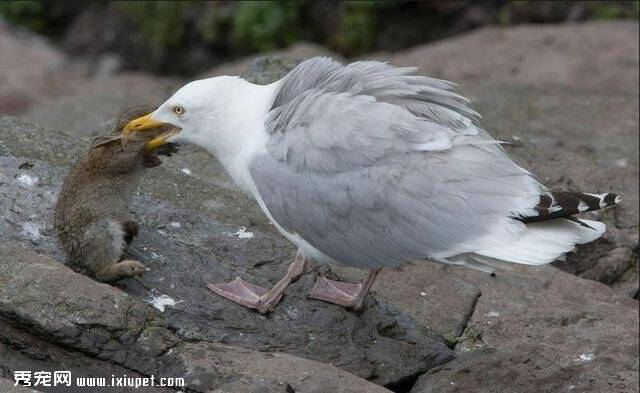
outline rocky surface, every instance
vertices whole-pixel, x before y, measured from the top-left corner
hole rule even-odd
[[[66,62],[65,56],[59,51],[53,48],[42,39],[30,34],[17,32],[11,28],[0,19],[0,51],[3,55],[0,59],[0,69],[4,72],[0,73],[0,113],[20,113],[26,110],[45,93],[51,75],[62,70]]]
[[[38,391],[20,385],[16,386],[13,385],[15,385],[14,381],[2,378],[0,378],[0,388],[2,392],[9,393],[28,393],[36,392]]]
[[[498,271],[495,277],[457,269],[451,275],[479,288],[482,294],[456,348],[464,354],[457,359],[420,377],[413,391],[417,393],[469,391],[498,392],[511,390],[529,392],[545,391],[634,392],[638,385],[638,302],[626,296],[618,295],[605,285],[597,282],[581,279],[550,266],[533,270],[516,266],[512,271]]]
[[[394,54],[381,54],[377,56],[398,65],[419,66],[431,75],[456,81],[475,82],[500,82],[512,85],[560,86],[611,93],[625,92],[638,95],[639,82],[637,70],[639,45],[637,37],[639,32],[637,20],[616,22],[597,22],[557,25],[524,25],[506,28],[488,27],[430,44],[419,46],[412,49]]]
[[[384,392],[388,390],[333,367],[281,353],[263,352],[210,342],[182,338],[160,312],[141,300],[106,284],[100,284],[72,271],[51,257],[37,253],[32,247],[24,244],[8,242],[0,245],[0,317],[11,325],[28,326],[31,333],[61,347],[53,351],[55,356],[60,352],[78,366],[83,357],[89,356],[89,365],[80,366],[80,374],[87,373],[87,368],[105,360],[102,370],[93,369],[92,375],[110,378],[111,374],[131,376],[153,375],[157,378],[180,377],[186,380],[186,389],[198,392],[213,390],[227,392],[286,392],[291,391],[322,392],[326,389],[337,392],[353,393]],[[35,356],[39,348],[33,345],[24,345],[9,326],[9,332],[3,331],[3,338],[11,339],[13,349],[2,362],[15,362],[14,351],[23,356]],[[55,363],[50,360],[46,366],[69,369],[74,367],[57,359]],[[171,391],[167,389],[152,388],[147,391]],[[31,362],[26,369],[31,369],[35,366]],[[69,349],[80,352],[71,355]]]
[[[91,281],[57,263],[63,258],[51,236],[49,220],[58,187],[70,163],[82,152],[95,129],[121,108],[137,102],[160,102],[179,81],[132,74],[90,76],[75,73],[59,86],[77,86],[52,100],[26,82],[27,107],[2,109],[42,123],[44,128],[7,116],[0,119],[0,242],[12,241],[15,259],[0,251],[0,378],[9,378],[16,369],[51,369],[63,363],[79,375],[135,373],[187,376],[190,390],[201,391],[217,387],[223,391],[287,391],[287,384],[301,393],[325,386],[317,378],[327,377],[340,381],[328,391],[374,391],[364,378],[398,392],[465,391],[637,391],[638,371],[638,291],[638,23],[593,23],[581,25],[489,29],[393,55],[393,63],[425,66],[428,73],[458,81],[492,134],[510,143],[508,152],[550,186],[596,192],[615,191],[623,195],[623,205],[597,215],[609,225],[605,238],[580,249],[557,267],[523,268],[497,272],[496,276],[424,262],[382,271],[364,312],[358,315],[305,297],[317,272],[356,280],[364,273],[339,267],[315,266],[288,290],[282,305],[267,318],[216,297],[205,289],[206,282],[224,281],[238,275],[268,287],[285,272],[292,249],[266,221],[254,203],[236,189],[218,165],[199,149],[187,147],[146,176],[132,207],[143,228],[130,253],[150,268],[141,280],[125,280],[113,287]],[[234,74],[247,67],[244,77],[264,84],[294,65],[293,59],[327,52],[316,46],[300,46],[280,55],[251,62],[239,62],[213,70],[206,75]],[[124,315],[110,304],[125,304],[135,312]],[[14,38],[12,45],[26,45],[25,37]],[[165,369],[158,367],[158,359],[167,360]]]

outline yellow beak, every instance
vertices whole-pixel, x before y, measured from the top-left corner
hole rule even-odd
[[[124,135],[129,135],[135,132],[153,129],[162,126],[166,126],[167,124],[160,122],[151,119],[151,113],[133,120],[126,124],[122,131]],[[167,139],[179,133],[181,129],[177,128],[174,128],[160,135],[159,135],[147,142],[144,147],[146,151],[152,151],[167,143]]]
[[[158,148],[167,143],[167,139],[173,136],[178,134],[181,130],[178,128],[174,128],[152,139],[146,143],[144,147],[146,151],[152,151]]]
[[[141,131],[150,129],[164,125],[165,124],[151,119],[151,114],[147,114],[147,115],[140,117],[129,122],[123,129],[123,134],[128,135],[136,131]]]

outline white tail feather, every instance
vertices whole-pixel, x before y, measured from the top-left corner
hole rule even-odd
[[[597,239],[605,232],[606,225],[600,222],[588,220],[580,220],[592,228],[588,228],[572,221],[561,219],[547,221],[527,224],[525,229],[517,240],[507,245],[492,247],[478,251],[475,253],[485,256],[505,261],[530,265],[542,265],[547,264],[561,257],[567,252],[573,250],[576,244],[588,243]]]

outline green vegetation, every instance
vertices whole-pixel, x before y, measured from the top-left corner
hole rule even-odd
[[[627,2],[632,6],[630,7],[623,3],[603,2],[593,2],[587,4],[588,11],[592,19],[601,20],[610,20],[624,18],[634,18],[638,19],[639,15],[639,5],[640,1],[636,0]]]
[[[404,0],[349,0],[326,2],[307,0],[294,1],[282,0],[260,1],[110,1],[77,2],[69,0],[0,1],[0,16],[12,23],[65,42],[67,31],[86,32],[86,38],[77,35],[73,37],[74,47],[100,54],[107,51],[125,53],[137,52],[143,60],[131,66],[163,72],[187,72],[191,61],[207,64],[240,55],[271,50],[304,40],[317,42],[347,56],[356,56],[375,50],[394,50],[426,42],[487,24],[548,23],[592,19],[603,20],[639,17],[639,1],[498,1],[474,2],[467,0],[452,2],[427,2]],[[102,30],[114,27],[128,31],[115,31],[121,37],[115,45],[108,37],[102,38]],[[83,24],[79,31],[70,28],[87,13],[96,26]],[[188,62],[174,62],[175,56],[193,55]],[[177,63],[182,64],[185,68],[175,69]],[[472,5],[477,12],[468,12]]]
[[[208,43],[213,44],[224,41],[227,32],[232,28],[233,18],[233,13],[230,7],[206,7],[200,18],[197,22],[196,27],[198,34]]]
[[[137,28],[141,31],[150,48],[151,55],[158,58],[163,56],[183,42],[185,35],[185,24],[186,20],[185,16],[188,10],[192,9],[194,5],[194,1],[139,1],[131,2],[125,1],[113,3],[116,8],[121,11],[129,17]]]
[[[356,54],[368,51],[374,48],[376,36],[376,31],[378,23],[376,11],[380,8],[388,3],[372,0],[374,1],[347,1],[342,4],[341,20],[339,33],[334,38],[333,46],[345,53],[350,54]]]
[[[271,1],[242,1],[237,5],[233,18],[233,38],[237,46],[259,51],[267,51],[279,47],[287,45],[299,40],[301,36],[300,11],[304,4],[303,2]]]
[[[2,16],[8,21],[14,24],[23,26],[33,31],[40,33],[44,33],[46,28],[46,22],[41,1],[0,1],[0,15]]]
[[[497,23],[501,25],[507,25],[531,21],[536,23],[545,22],[559,23],[576,17],[587,20],[639,19],[639,0],[605,1],[586,1],[560,2],[532,0],[521,0],[508,2],[500,8],[497,17]]]

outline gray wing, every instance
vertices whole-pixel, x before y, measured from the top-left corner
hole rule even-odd
[[[254,158],[249,169],[257,189],[271,215],[286,231],[299,235],[315,248],[337,261],[353,266],[366,267],[396,265],[411,259],[428,257],[443,258],[474,250],[499,241],[524,225],[510,218],[536,205],[542,187],[525,171],[513,163],[494,140],[481,129],[473,111],[467,108],[462,97],[450,91],[452,85],[448,82],[412,75],[413,69],[392,67],[379,62],[360,62],[344,67],[326,59],[312,59],[302,64],[286,77],[265,124],[269,137],[266,151]],[[319,75],[312,74],[318,64]]]

